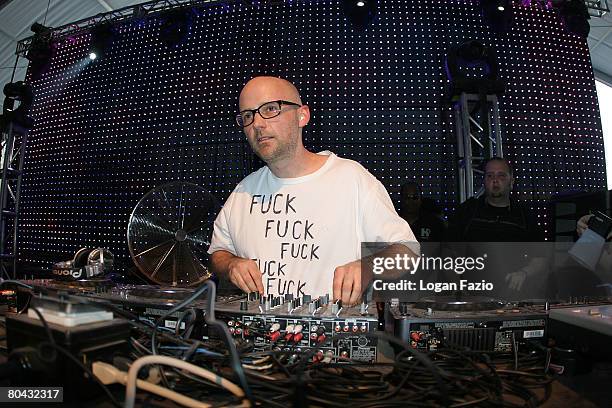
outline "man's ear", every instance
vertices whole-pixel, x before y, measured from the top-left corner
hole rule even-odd
[[[308,106],[307,105],[303,105],[299,108],[298,113],[299,127],[301,128],[305,126],[309,123],[310,119],[310,111]]]

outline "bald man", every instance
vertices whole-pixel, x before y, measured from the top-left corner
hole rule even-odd
[[[252,149],[268,165],[245,177],[233,191],[216,219],[210,248],[211,266],[218,275],[224,276],[245,292],[258,292],[265,294],[301,296],[307,294],[316,297],[327,293],[349,305],[358,302],[371,277],[361,270],[360,254],[361,242],[387,242],[403,244],[413,252],[418,252],[418,244],[407,222],[398,216],[383,185],[358,163],[339,157],[328,151],[317,153],[310,152],[303,146],[302,131],[311,119],[309,107],[303,104],[294,85],[283,79],[272,77],[255,77],[246,84],[240,94],[236,122],[243,130]]]

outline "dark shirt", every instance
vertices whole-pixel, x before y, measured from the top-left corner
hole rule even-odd
[[[477,199],[472,197],[458,207],[454,215],[449,222],[449,228],[446,241],[453,242],[539,242],[544,241],[544,235],[532,213],[523,205],[511,199],[510,206],[506,207],[497,207],[489,205],[483,196]]]
[[[454,216],[450,218],[447,240],[451,253],[456,252],[455,256],[468,256],[472,257],[487,256],[484,269],[471,271],[461,276],[476,283],[482,279],[493,284],[495,290],[488,295],[502,299],[527,298],[531,296],[529,290],[536,290],[540,286],[524,283],[520,294],[509,288],[507,278],[509,274],[519,271],[530,264],[532,259],[547,256],[542,249],[542,245],[533,245],[532,242],[541,242],[545,239],[542,230],[538,227],[536,219],[526,206],[511,199],[508,207],[497,207],[489,205],[484,197],[470,199],[458,206]]]
[[[421,211],[417,219],[413,222],[409,224],[418,241],[421,242],[440,242],[444,239],[445,231],[445,225],[442,219],[435,214]]]

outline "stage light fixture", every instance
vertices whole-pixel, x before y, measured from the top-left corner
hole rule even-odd
[[[142,20],[146,18],[147,14],[147,10],[141,5],[138,5],[134,7],[133,13],[132,15],[134,19],[138,20]]]
[[[451,87],[450,92],[451,96],[456,96],[462,93],[489,94],[495,94],[499,95],[505,92],[505,85],[503,81],[499,80],[499,67],[496,54],[494,49],[477,40],[470,40],[451,48],[447,55],[445,63],[447,76],[451,83]],[[475,73],[480,71],[480,76]]]
[[[114,35],[113,29],[110,23],[103,23],[93,28],[91,32],[91,43],[89,57],[92,61],[93,60],[103,57],[110,47],[112,43]]]
[[[49,36],[51,33],[51,28],[47,27],[42,24],[35,22],[31,27],[31,31],[38,35]]]
[[[49,69],[51,59],[54,54],[54,45],[52,41],[52,29],[39,23],[34,23],[31,27],[31,31],[35,33],[25,57],[31,62],[29,68],[33,80],[37,80]]]
[[[5,97],[3,105],[2,115],[0,115],[0,131],[4,131],[10,122],[14,122],[25,128],[31,128],[33,124],[33,119],[29,117],[29,113],[33,100],[33,93],[32,86],[21,81],[13,83],[9,83],[4,86],[3,90]],[[19,106],[15,107],[15,102],[19,102]]]
[[[490,29],[500,34],[509,31],[513,22],[512,0],[480,0],[480,4],[484,21],[488,25]]]
[[[365,31],[370,24],[375,20],[377,13],[377,4],[376,0],[362,0],[358,1],[352,0],[342,0],[342,8],[346,17],[356,31]]]
[[[567,31],[571,33],[586,39],[588,37],[590,30],[590,25],[588,21],[590,18],[587,7],[583,1],[579,0],[569,0],[561,4],[559,10],[562,20]]]

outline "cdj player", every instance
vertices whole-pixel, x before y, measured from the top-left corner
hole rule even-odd
[[[437,296],[422,299],[418,302],[408,303],[393,301],[389,302],[387,322],[392,321],[394,334],[407,342],[414,348],[424,350],[434,350],[443,344],[454,346],[465,347],[478,351],[511,351],[514,344],[535,341],[542,343],[546,341],[547,304],[523,302],[516,304],[505,303],[488,298],[476,297]]]

